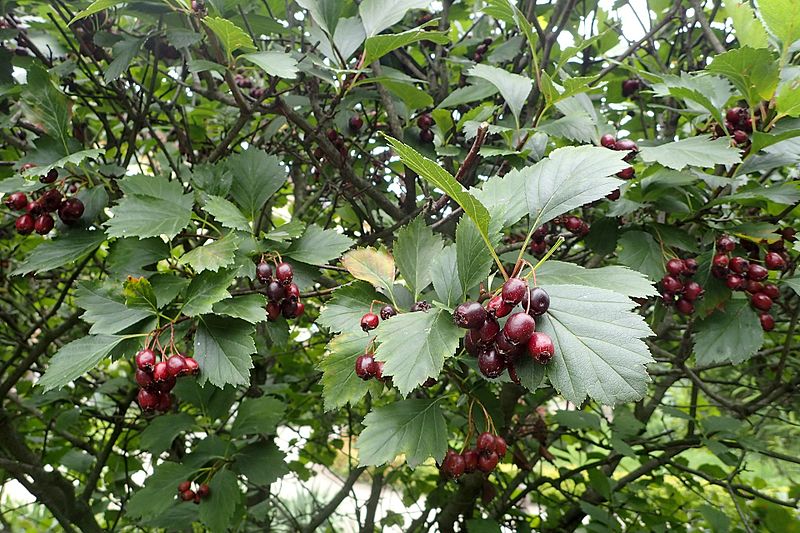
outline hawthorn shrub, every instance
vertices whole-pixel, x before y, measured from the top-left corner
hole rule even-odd
[[[0,51],[2,287],[0,291],[0,461],[3,527],[12,531],[189,530],[624,531],[794,531],[798,529],[798,357],[800,180],[800,11],[792,0],[650,0],[646,7],[593,0],[425,2],[414,0],[143,0],[49,1],[0,1]]]

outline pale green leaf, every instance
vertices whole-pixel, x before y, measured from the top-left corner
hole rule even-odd
[[[578,265],[554,260],[548,260],[539,267],[536,272],[538,283],[545,288],[549,284],[561,284],[582,285],[607,289],[635,298],[645,298],[658,295],[658,292],[650,281],[640,273],[621,266],[610,266],[588,269]]]
[[[794,0],[758,0],[757,5],[759,14],[772,34],[783,44],[784,50],[788,50],[790,46],[800,39],[800,13]]]
[[[231,436],[240,437],[247,435],[270,435],[275,433],[279,421],[283,418],[286,408],[285,404],[276,398],[267,396],[244,400],[240,405],[236,417],[231,428]]]
[[[325,229],[313,224],[308,226],[300,238],[294,241],[284,255],[304,263],[321,266],[327,264],[332,260],[337,259],[353,245],[353,240],[333,229]]]
[[[194,316],[211,312],[212,306],[216,303],[229,297],[228,288],[235,277],[235,270],[221,270],[217,272],[206,271],[194,277],[186,290],[183,308],[182,309],[183,313],[189,316]]]
[[[425,27],[421,26],[401,33],[382,35],[377,35],[367,38],[365,44],[365,54],[364,64],[368,65],[394,50],[421,41],[430,41],[439,44],[445,44],[451,42],[445,32],[435,31],[428,31]]]
[[[194,358],[198,361],[201,371],[199,379],[201,383],[209,382],[216,386],[221,388],[228,384],[237,385],[248,385],[250,380],[250,370],[253,366],[251,355],[256,351],[255,344],[252,336],[255,330],[254,325],[242,320],[208,315],[200,317],[194,341]]]
[[[81,318],[85,321],[92,324],[89,334],[114,334],[140,321],[153,316],[152,310],[147,309],[130,307],[126,306],[122,298],[113,294],[109,288],[96,282],[85,282],[78,285],[75,304],[85,310]]]
[[[237,296],[220,301],[213,305],[213,311],[214,313],[244,320],[252,324],[256,324],[266,320],[266,314],[265,310],[266,304],[266,300],[264,296],[260,294],[251,294],[245,295]]]
[[[424,217],[420,216],[398,231],[396,240],[393,249],[395,260],[399,270],[410,289],[416,295],[420,294],[431,282],[431,263],[442,251],[444,244],[440,236],[434,235],[433,231],[426,225]]]
[[[319,363],[318,367],[323,373],[321,380],[325,410],[330,411],[358,401],[369,391],[378,391],[384,386],[376,380],[364,381],[355,374],[355,362],[357,357],[365,353],[367,346],[373,337],[359,330],[347,332],[333,338],[326,347],[326,354]]]
[[[372,302],[380,297],[369,283],[356,281],[336,288],[333,292],[331,300],[327,301],[318,318],[317,323],[333,332],[348,332],[357,333],[361,332],[360,323],[360,318],[371,309],[377,309],[380,304],[372,304]]]
[[[763,25],[759,19],[755,17],[755,14],[748,2],[736,0],[725,0],[724,14],[732,19],[736,38],[741,46],[747,46],[753,48],[768,48],[768,35]]]
[[[463,291],[460,280],[457,263],[457,251],[455,243],[445,247],[441,253],[435,258],[431,265],[431,276],[434,288],[439,300],[449,306],[453,306],[463,298]]]
[[[243,152],[231,156],[227,161],[229,169],[233,177],[231,189],[231,194],[235,202],[250,220],[255,220],[268,199],[280,189],[286,181],[287,177],[286,169],[278,158],[254,147],[250,147]]]
[[[203,210],[213,216],[215,220],[225,227],[251,233],[252,230],[247,219],[233,203],[224,198],[216,196],[209,196]]]
[[[57,388],[60,388],[81,376],[98,365],[104,358],[108,356],[112,349],[124,339],[123,337],[106,335],[89,335],[73,341],[62,347],[52,358],[45,373],[37,383],[47,391]]]
[[[297,76],[298,70],[297,60],[287,53],[283,52],[266,51],[242,55],[241,58],[251,62],[260,68],[268,75],[288,79],[293,79]]]
[[[343,265],[353,277],[370,283],[374,286],[384,288],[387,295],[392,293],[395,277],[395,263],[393,257],[385,251],[372,248],[359,248],[346,253],[343,257],[341,261]]]
[[[124,3],[125,0],[95,0],[94,2],[84,9],[78,12],[69,23],[70,26],[77,21],[114,6]]]
[[[216,240],[208,240],[204,245],[195,247],[181,257],[179,261],[181,265],[189,265],[198,273],[208,270],[216,272],[221,268],[228,266],[234,261],[234,253],[238,246],[238,240],[233,233],[230,233],[223,238]]]
[[[488,278],[493,262],[492,256],[486,252],[485,245],[474,222],[468,218],[462,218],[459,222],[456,229],[456,258],[457,270],[460,281],[460,291],[462,295],[466,295],[474,287]]]
[[[707,135],[701,135],[650,147],[642,147],[640,151],[641,158],[648,163],[658,163],[671,169],[680,170],[690,165],[705,168],[712,167],[719,164],[724,165],[732,165],[741,161],[740,151],[731,147],[729,139],[725,137],[714,139]]]
[[[468,75],[481,78],[495,85],[503,97],[518,122],[522,109],[533,87],[533,83],[531,79],[525,76],[512,73],[500,68],[482,64],[477,64],[467,71]]]
[[[388,28],[401,21],[408,10],[413,9],[420,9],[428,7],[429,2],[422,0],[363,0],[359,6],[359,13],[365,29],[367,38],[377,35]]]
[[[234,51],[241,49],[247,52],[256,51],[257,49],[253,43],[252,38],[242,29],[229,20],[218,17],[206,17],[202,20],[210,30],[215,34],[230,58]]]
[[[751,106],[755,106],[762,100],[770,100],[773,96],[779,80],[778,64],[772,52],[765,48],[754,49],[747,47],[730,50],[714,57],[708,71],[726,76],[747,100]]]

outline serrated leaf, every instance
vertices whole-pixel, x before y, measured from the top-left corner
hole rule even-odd
[[[168,245],[158,238],[152,238],[140,240],[136,238],[118,239],[110,245],[107,265],[114,278],[123,279],[130,275],[139,276],[152,274],[152,271],[145,271],[144,267],[152,265],[169,256],[170,250]]]
[[[762,199],[782,205],[790,205],[800,201],[800,181],[792,181],[766,187],[760,184],[756,188],[751,189],[727,196],[711,203],[711,205],[733,201],[749,199]]]
[[[264,296],[260,294],[252,294],[248,295],[237,296],[220,301],[213,305],[213,313],[242,319],[252,324],[256,324],[266,320],[266,311],[265,313],[266,300]]]
[[[108,288],[98,283],[85,282],[78,285],[75,304],[85,310],[81,318],[85,321],[92,324],[89,334],[114,334],[146,318],[153,316],[151,310],[127,307],[122,299],[114,296]]]
[[[512,73],[500,68],[482,64],[477,64],[467,71],[468,75],[481,78],[495,85],[503,97],[513,114],[518,124],[521,111],[533,87],[533,81],[528,77],[518,74]]]
[[[254,220],[260,212],[267,200],[281,188],[286,181],[287,177],[286,169],[277,157],[267,154],[262,150],[250,146],[247,150],[229,157],[227,163],[232,176],[231,194],[235,202],[250,220]]]
[[[611,290],[630,297],[641,298],[658,295],[658,292],[650,281],[640,273],[621,266],[610,266],[588,269],[578,265],[554,260],[548,260],[537,269],[537,279],[540,285],[546,288],[549,283],[593,286]]]
[[[99,149],[88,149],[72,153],[57,160],[52,163],[45,165],[41,165],[24,170],[21,174],[27,178],[37,178],[42,175],[46,175],[50,170],[68,168],[73,165],[77,166],[87,159],[96,159],[105,152]]]
[[[343,257],[341,261],[343,265],[353,277],[370,283],[374,286],[384,288],[388,295],[392,294],[395,277],[395,265],[393,257],[385,251],[372,248],[359,248],[346,253]]]
[[[203,22],[217,37],[230,58],[233,52],[240,49],[249,52],[257,50],[250,36],[242,29],[229,20],[218,17],[204,17]]]
[[[112,49],[113,53],[113,60],[109,65],[104,74],[104,80],[107,84],[112,82],[121,76],[129,67],[131,63],[143,46],[145,39],[130,38],[126,38],[116,43],[115,43]]]
[[[264,236],[264,238],[278,242],[284,242],[288,240],[292,240],[301,237],[305,229],[305,225],[302,221],[296,220],[292,220],[292,221],[277,227],[268,232]]]
[[[800,12],[798,12],[796,3],[791,0],[759,0],[758,5],[759,13],[770,31],[783,44],[784,50],[788,51],[789,47],[795,43],[800,37]]]
[[[84,9],[78,12],[68,24],[71,25],[77,21],[114,6],[124,3],[125,0],[95,0],[94,2]]]
[[[210,494],[200,507],[200,522],[213,532],[225,532],[230,530],[236,508],[242,503],[242,493],[237,482],[236,476],[227,468],[223,468],[214,475],[209,483]]]
[[[357,332],[353,331],[344,333],[333,338],[326,347],[326,354],[319,363],[318,367],[323,373],[321,380],[323,388],[324,410],[329,411],[341,407],[349,403],[355,403],[371,390],[380,390],[383,385],[375,381],[364,381],[355,374],[355,362],[358,356],[364,354],[372,337],[361,331]]]
[[[150,451],[155,456],[159,455],[170,447],[172,443],[177,436],[194,428],[196,424],[194,418],[186,413],[171,413],[158,416],[150,421],[140,435],[140,444],[142,449]]]
[[[421,41],[430,41],[439,44],[445,44],[450,42],[450,39],[445,32],[435,31],[429,31],[430,27],[421,26],[407,31],[394,34],[381,35],[377,35],[367,38],[365,44],[365,55],[364,64],[368,65],[394,50]]]
[[[800,296],[800,276],[796,276],[794,277],[781,279],[780,282],[783,284],[787,285],[795,291]],[[797,249],[798,245],[796,242],[795,249]]]
[[[126,305],[132,307],[149,309],[153,311],[157,311],[158,307],[157,297],[148,279],[144,277],[138,277],[129,276],[124,283],[122,293],[126,300]]]
[[[726,0],[724,8],[724,14],[731,17],[735,31],[735,35],[741,46],[747,46],[753,48],[768,48],[768,35],[762,23],[755,15],[754,11],[746,1]]]
[[[639,154],[646,163],[658,163],[669,168],[680,170],[690,165],[705,168],[712,167],[718,164],[727,165],[735,164],[741,161],[740,151],[731,147],[727,136],[712,140],[709,135],[701,135],[651,147],[642,147]]]
[[[190,280],[179,276],[167,273],[153,275],[150,279],[151,284],[156,294],[158,309],[162,308],[170,303],[190,284]]]
[[[757,313],[751,308],[748,301],[744,299],[731,299],[725,304],[724,308],[716,310],[710,315],[696,324],[694,338],[694,351],[698,365],[705,365],[722,362],[740,363],[752,357],[760,348],[763,343],[763,333]]]
[[[220,239],[207,241],[204,245],[194,248],[182,256],[179,261],[179,264],[184,265],[188,264],[198,273],[208,270],[216,272],[221,268],[226,267],[234,261],[234,253],[238,247],[238,240],[232,232]]]
[[[303,8],[309,11],[315,23],[328,34],[334,34],[338,22],[342,8],[342,4],[340,0],[298,0],[297,3]]]
[[[289,473],[289,468],[285,461],[285,454],[272,442],[267,443],[257,442],[245,447],[236,453],[232,467],[236,471],[247,478],[251,483],[262,486],[267,486]]]
[[[618,243],[621,248],[618,256],[621,263],[631,268],[648,276],[651,280],[655,281],[662,277],[665,271],[664,260],[664,256],[660,246],[649,233],[641,231],[627,231],[619,238]]]
[[[747,47],[741,47],[715,56],[711,64],[707,67],[708,71],[726,76],[747,100],[751,106],[755,106],[762,100],[770,100],[775,92],[779,78],[779,71],[777,62],[772,52],[764,48],[755,49]]]
[[[776,108],[779,114],[794,117],[800,117],[800,80],[794,79],[780,85],[777,92],[776,101]]]
[[[220,388],[228,384],[239,385],[248,385],[250,380],[250,370],[253,366],[251,355],[256,351],[255,344],[252,336],[255,330],[254,326],[243,320],[207,315],[199,318],[197,330],[194,341],[194,358],[198,361],[201,371],[199,379],[201,384],[207,381]]]
[[[455,243],[445,247],[442,251],[433,261],[430,268],[432,281],[438,300],[449,306],[453,306],[460,301],[464,294],[461,285],[457,262],[457,251]]]
[[[252,230],[247,219],[233,203],[224,198],[216,196],[209,196],[203,210],[213,216],[215,220],[225,227],[250,233]]]
[[[69,133],[72,129],[67,97],[54,85],[49,73],[38,63],[34,63],[27,71],[25,91],[23,97],[35,119],[46,133],[61,144],[58,148],[62,151],[62,155],[69,152]]]
[[[560,118],[553,121],[547,122],[538,127],[537,130],[546,133],[551,136],[564,138],[575,141],[584,143],[588,143],[592,141],[596,138],[597,130],[595,123],[592,117],[585,113],[577,113]]]
[[[285,412],[286,408],[285,404],[276,398],[265,396],[258,398],[245,400],[240,404],[236,418],[231,428],[231,435],[234,437],[241,437],[247,435],[270,435],[275,433],[278,423],[282,418]]]
[[[612,176],[629,165],[622,160],[626,153],[590,146],[560,148],[553,151],[549,157],[532,166],[510,172],[503,177],[496,176],[488,180],[481,189],[471,189],[472,193],[489,208],[493,220],[504,227],[514,224],[527,214],[540,225],[568,211],[602,198],[619,187],[622,181]]]
[[[213,304],[230,297],[227,289],[235,277],[236,273],[232,270],[222,270],[218,272],[206,271],[194,277],[188,287],[185,294],[184,304],[182,309],[183,313],[189,316],[194,316],[211,312]]]
[[[360,318],[372,308],[376,308],[378,304],[372,305],[373,300],[380,299],[380,296],[368,282],[356,281],[339,287],[333,291],[332,296],[320,313],[316,323],[322,326],[328,328],[330,332],[336,333],[341,332],[349,332],[358,333],[362,331],[360,327]]]
[[[152,475],[147,478],[143,487],[133,494],[126,508],[126,514],[133,518],[141,518],[158,516],[170,507],[176,504],[176,488],[178,484],[190,478],[194,472],[194,468],[186,465],[172,462],[164,462],[155,467]]]
[[[462,218],[459,222],[456,229],[456,258],[457,270],[460,281],[461,294],[465,295],[479,283],[486,280],[491,270],[493,262],[492,256],[486,252],[484,243],[476,226],[470,218]]]
[[[264,51],[250,54],[245,54],[239,57],[251,62],[263,70],[267,75],[287,79],[293,79],[297,76],[298,68],[297,61],[292,56],[284,52]]]
[[[425,399],[407,399],[376,408],[365,417],[363,422],[365,427],[357,442],[360,465],[378,466],[394,460],[399,454],[405,454],[407,463],[413,468],[431,456],[439,463],[443,458],[447,448],[447,429],[444,416],[437,402]]]
[[[375,332],[380,342],[375,354],[375,359],[385,362],[384,375],[392,376],[393,383],[404,397],[430,377],[438,377],[444,365],[445,359],[454,355],[460,339],[463,335],[463,330],[455,326],[449,313],[441,309],[433,309],[427,312],[403,313],[381,323]]]
[[[641,339],[653,334],[642,316],[631,311],[637,305],[627,297],[609,290],[578,285],[551,285],[546,288],[552,299],[548,313],[537,319],[537,331],[543,331],[552,338],[556,353],[547,367],[547,375],[554,388],[568,400],[579,406],[588,396],[601,403],[607,405],[642,399],[649,381],[645,365],[653,361],[646,344]]]
[[[353,240],[333,229],[325,229],[313,224],[308,226],[301,237],[293,242],[289,248],[284,254],[300,262],[320,266],[328,264],[332,260],[338,258],[353,245]]]
[[[427,7],[429,2],[422,0],[365,0],[359,4],[359,14],[364,26],[368,38],[378,34],[402,20],[408,10],[413,9],[419,9]]]
[[[442,251],[444,244],[441,238],[435,234],[425,223],[424,217],[420,216],[398,231],[393,249],[395,260],[399,270],[410,289],[415,296],[421,293],[431,282],[431,265],[433,261]]]
[[[514,364],[514,368],[521,385],[532,392],[544,385],[546,373],[546,369],[545,365],[537,364],[532,358],[523,356],[518,359]]]
[[[112,349],[124,339],[123,337],[107,335],[91,335],[72,341],[64,346],[51,358],[47,370],[37,383],[47,391],[62,387],[81,376],[94,367],[110,353]]]
[[[107,239],[102,231],[72,230],[52,240],[45,240],[30,253],[24,260],[21,265],[12,271],[11,275],[23,275],[33,272],[39,273],[49,271],[84,258],[99,247]]]
[[[164,235],[172,239],[189,223],[193,202],[192,195],[183,193],[183,189],[180,183],[158,176],[130,176],[118,183],[126,195],[112,210],[113,217],[104,224],[110,237],[134,237],[143,238]]]

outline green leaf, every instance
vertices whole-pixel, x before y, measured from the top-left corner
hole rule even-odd
[[[333,35],[336,29],[342,9],[342,4],[341,0],[298,0],[297,3],[303,8],[309,11],[314,21],[326,34]]]
[[[705,168],[713,167],[718,164],[727,165],[735,164],[741,161],[741,156],[739,150],[732,148],[727,136],[712,140],[709,135],[701,135],[663,144],[658,146],[642,147],[639,154],[646,163],[658,163],[666,167],[677,170],[681,170],[689,165]]]
[[[152,475],[148,477],[143,488],[136,491],[130,500],[126,508],[126,514],[133,518],[155,517],[161,514],[170,507],[176,504],[176,488],[178,484],[190,478],[194,472],[193,468],[189,466],[172,462],[164,462],[155,467]]]
[[[569,411],[561,409],[553,417],[559,425],[572,429],[588,429],[601,430],[601,425],[600,417],[595,413],[583,411]]]
[[[286,181],[287,177],[286,169],[277,157],[270,155],[259,149],[252,147],[227,159],[228,167],[233,177],[231,189],[231,194],[235,202],[250,220],[254,220],[260,212],[267,200],[281,188]]]
[[[284,254],[300,262],[320,266],[328,264],[332,260],[338,258],[353,245],[353,240],[333,229],[325,229],[313,224],[308,226],[302,236],[293,242],[289,248]]]
[[[520,357],[514,364],[514,368],[521,385],[532,392],[543,386],[546,374],[546,366],[536,363],[531,357]]]
[[[316,323],[322,326],[328,328],[330,332],[336,333],[341,332],[350,332],[357,333],[361,332],[359,319],[372,308],[376,308],[379,304],[372,305],[373,300],[380,299],[378,295],[370,284],[360,281],[356,281],[336,288],[333,292],[332,296],[320,313]]]
[[[467,71],[468,75],[483,79],[495,85],[503,97],[513,114],[518,124],[521,111],[533,87],[533,81],[529,78],[525,76],[512,73],[500,68],[482,64],[477,64]]]
[[[800,276],[794,276],[796,277],[780,279],[780,282],[787,285],[795,291],[800,296]]]
[[[212,215],[217,222],[225,227],[250,233],[252,230],[247,219],[233,203],[224,198],[216,196],[209,196],[203,210]]]
[[[733,201],[751,199],[762,199],[782,205],[790,205],[800,201],[800,181],[791,181],[780,184],[767,187],[759,184],[757,188],[751,189],[727,196],[711,203],[711,205]]]
[[[239,319],[218,317],[213,315],[207,315],[199,318],[197,330],[194,341],[195,358],[198,362],[201,370],[200,379],[201,384],[207,381],[218,387],[223,388],[226,384],[241,385],[248,385],[250,380],[250,370],[253,366],[251,355],[256,351],[253,335],[255,328],[247,322]]]
[[[777,62],[772,52],[764,48],[755,49],[747,47],[731,50],[716,56],[707,70],[727,77],[747,100],[751,106],[755,106],[762,100],[770,100],[775,92],[779,78],[779,71]]]
[[[758,9],[761,16],[770,31],[783,45],[784,50],[788,51],[790,46],[794,44],[800,37],[800,13],[797,9],[797,4],[791,0],[759,0],[758,5]]]
[[[183,193],[183,186],[178,181],[170,181],[161,176],[129,176],[120,182],[120,186],[127,195],[112,209],[113,217],[104,224],[110,237],[129,237],[134,236],[139,238],[154,237],[165,235],[171,239],[189,224],[193,202],[192,195]]]
[[[85,311],[81,318],[86,322],[93,323],[89,334],[114,334],[146,318],[153,316],[152,311],[145,309],[128,307],[121,298],[115,297],[108,288],[97,282],[85,282],[78,285],[75,303]]]
[[[195,421],[193,417],[186,413],[175,413],[173,414],[165,414],[150,420],[140,435],[140,444],[142,449],[149,451],[155,456],[159,455],[170,447],[177,436],[185,432],[192,430],[195,426]]]
[[[745,46],[753,48],[768,48],[768,35],[762,23],[755,15],[754,11],[747,2],[734,0],[726,0],[723,13],[732,19],[736,38],[741,46]]]
[[[200,522],[213,532],[225,532],[230,531],[236,509],[242,502],[243,496],[235,475],[228,468],[224,468],[215,474],[209,483],[210,495],[200,508],[199,516]]]
[[[722,362],[740,363],[752,357],[763,344],[764,338],[758,315],[750,306],[748,301],[744,299],[730,299],[723,308],[719,308],[706,318],[696,324],[694,339],[694,351],[698,365],[704,365]]]
[[[226,267],[234,261],[234,253],[238,247],[239,241],[232,232],[220,239],[216,240],[208,240],[204,245],[196,247],[185,254],[180,258],[179,264],[184,265],[189,264],[197,273],[209,270],[216,272],[221,268]]]
[[[250,36],[242,29],[229,20],[218,17],[206,17],[202,20],[206,25],[217,37],[230,58],[234,51],[241,49],[247,52],[255,52],[257,49],[254,45]]]
[[[517,222],[527,214],[540,225],[566,212],[599,199],[618,188],[622,181],[612,176],[629,165],[622,160],[626,153],[590,146],[560,148],[553,151],[549,157],[532,166],[510,172],[503,177],[496,176],[488,180],[480,190],[472,189],[472,193],[489,208],[493,220],[505,227]]]
[[[395,277],[395,265],[393,257],[383,250],[379,250],[367,247],[369,248],[359,248],[346,253],[342,258],[341,263],[353,277],[370,283],[374,286],[383,288],[388,296],[392,294]]]
[[[431,265],[434,260],[442,251],[444,244],[441,238],[435,234],[426,224],[423,216],[419,216],[410,223],[398,231],[396,240],[393,249],[395,259],[399,270],[415,297],[423,291],[430,284],[432,279]]]
[[[800,117],[800,80],[796,79],[781,84],[778,89],[776,99],[776,110],[781,114],[793,117]]]
[[[220,314],[235,318],[239,318],[252,324],[256,324],[266,320],[265,305],[266,307],[266,300],[264,296],[260,294],[252,294],[248,295],[237,296],[220,301],[213,305],[213,313]]]
[[[319,370],[323,372],[321,383],[323,388],[324,410],[330,411],[341,407],[349,403],[355,403],[371,390],[380,390],[383,386],[377,381],[364,381],[355,374],[355,362],[357,357],[365,353],[366,348],[372,337],[361,331],[350,331],[334,337],[328,344],[326,348],[327,354],[323,357],[318,366]]]
[[[298,66],[297,62],[292,56],[287,53],[281,52],[266,51],[242,55],[240,58],[251,62],[263,70],[268,75],[286,79],[295,79],[298,72]]]
[[[481,79],[477,79],[473,84],[468,86],[459,88],[449,93],[445,99],[437,105],[437,109],[444,109],[459,106],[468,103],[485,100],[497,93],[498,89],[492,84]]]
[[[46,133],[58,141],[60,145],[61,155],[68,153],[69,140],[72,129],[67,98],[53,83],[49,73],[35,62],[27,71],[26,86],[23,97],[35,119]]]
[[[577,113],[568,115],[553,121],[547,122],[538,127],[537,130],[546,133],[551,136],[564,138],[575,141],[584,143],[588,143],[594,140],[597,134],[597,129],[594,119],[586,113]]]
[[[681,71],[680,76],[668,75],[662,75],[663,84],[654,84],[653,89],[658,96],[673,96],[684,100],[689,110],[699,113],[707,112],[720,124],[725,123],[721,111],[733,94],[732,87],[728,81],[722,77],[705,74],[701,75],[691,75]]]
[[[182,309],[183,313],[189,316],[194,316],[211,312],[213,304],[230,297],[227,289],[235,277],[235,271],[231,270],[221,270],[218,272],[206,271],[196,276],[192,280],[185,294],[184,304]]]
[[[115,240],[109,248],[108,267],[115,279],[123,279],[130,275],[139,276],[153,274],[149,271],[145,271],[144,267],[152,265],[169,256],[170,250],[168,245],[158,238],[152,238],[140,240],[136,238],[129,238]]]
[[[625,265],[648,276],[651,280],[655,281],[662,277],[665,271],[664,258],[661,248],[658,243],[649,233],[641,231],[626,231],[619,239],[618,243],[621,249],[618,255],[620,262]]]
[[[113,47],[113,60],[109,65],[104,74],[104,79],[106,83],[110,83],[118,78],[127,70],[134,59],[143,46],[146,39],[126,38],[116,43]]]
[[[256,399],[247,399],[242,402],[238,410],[238,413],[231,428],[231,435],[234,437],[241,437],[247,435],[270,435],[275,433],[278,423],[283,418],[286,408],[283,402],[273,397],[264,396]]]
[[[439,44],[445,44],[450,42],[450,39],[445,32],[435,31],[428,31],[424,25],[410,30],[395,34],[381,35],[377,35],[367,38],[365,44],[365,55],[364,64],[368,65],[394,50],[421,41],[430,41]]]
[[[454,243],[445,247],[442,251],[433,261],[430,268],[433,285],[440,302],[444,303],[448,306],[453,306],[460,301],[464,294],[461,284],[457,263],[457,248]]]
[[[430,377],[438,377],[443,367],[445,359],[454,355],[460,339],[463,335],[463,330],[455,326],[449,313],[440,309],[433,309],[427,312],[419,312],[403,313],[382,322],[375,331],[380,343],[375,354],[375,360],[385,361],[384,374],[392,377],[393,383],[404,397]]]
[[[488,227],[490,220],[489,212],[475,197],[465,190],[463,186],[449,173],[436,163],[426,158],[410,147],[397,140],[390,137],[385,137],[406,165],[442,191],[459,204],[467,215],[474,221],[488,246]]]
[[[621,266],[610,266],[588,269],[578,265],[554,260],[548,260],[537,269],[537,279],[540,284],[545,287],[549,284],[566,284],[592,286],[611,290],[635,298],[645,298],[659,294],[653,285],[644,275]]]
[[[360,464],[367,466],[378,466],[394,460],[398,454],[405,454],[407,463],[413,468],[425,461],[429,457],[433,457],[438,463],[442,460],[447,448],[447,429],[444,416],[437,402],[425,399],[407,399],[376,408],[365,417],[363,422],[365,427],[357,442]]]
[[[462,218],[457,225],[455,242],[456,252],[457,271],[461,283],[460,288],[461,295],[465,295],[480,282],[487,279],[493,263],[492,256],[485,252],[485,245],[474,222],[468,218]]]
[[[38,180],[39,176],[47,174],[50,170],[68,168],[71,166],[79,166],[85,159],[98,159],[105,151],[98,149],[87,149],[70,154],[59,159],[49,164],[33,167],[22,172],[22,175],[27,178],[34,178]]]
[[[130,307],[149,309],[154,312],[158,310],[158,301],[154,290],[148,279],[144,277],[137,278],[130,275],[124,283],[122,293],[125,298],[125,303]]]
[[[112,349],[124,339],[123,337],[106,335],[90,335],[73,341],[62,347],[52,358],[45,373],[38,382],[46,391],[62,387],[81,376],[94,367],[110,353]]]
[[[378,34],[402,20],[408,10],[413,9],[421,9],[427,7],[430,3],[424,0],[365,0],[359,4],[359,14],[363,23],[366,34],[368,38]]]
[[[24,259],[23,264],[12,271],[11,275],[23,275],[33,272],[41,273],[55,269],[84,258],[97,249],[107,239],[102,231],[73,230],[51,240],[45,240],[38,246]]]
[[[124,3],[125,0],[95,0],[94,2],[84,9],[78,12],[68,24],[71,25],[77,21],[114,6]]]
[[[267,443],[257,442],[243,448],[234,456],[233,469],[248,479],[251,483],[266,487],[290,472],[289,468],[285,461],[285,454],[272,442]]]
[[[626,296],[604,289],[578,285],[548,285],[547,290],[551,298],[551,304],[547,314],[537,319],[537,330],[547,333],[554,341],[555,355],[547,367],[548,378],[556,390],[568,400],[579,406],[588,396],[606,406],[622,402],[637,401],[643,397],[649,381],[645,365],[653,361],[646,344],[640,339],[654,335],[642,316],[631,311],[637,305]]]

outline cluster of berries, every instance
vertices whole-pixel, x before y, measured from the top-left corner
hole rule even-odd
[[[199,504],[201,499],[207,499],[210,495],[210,489],[208,485],[204,483],[198,485],[196,490],[191,490],[192,483],[187,480],[182,482],[178,486],[178,495],[181,500],[187,502],[192,500],[195,504]]]
[[[616,139],[616,137],[610,134],[604,134],[600,140],[600,145],[606,148],[617,151],[628,151],[629,153],[624,157],[624,161],[629,162],[635,157],[639,150],[638,145],[633,141],[629,139]],[[635,177],[635,170],[631,165],[615,174],[618,178],[625,180],[629,180]]]
[[[488,378],[498,378],[506,368],[513,381],[518,382],[513,364],[526,348],[530,357],[540,364],[546,364],[554,354],[553,341],[544,333],[535,331],[535,316],[540,316],[548,310],[550,302],[549,296],[545,290],[539,287],[530,288],[524,279],[512,277],[505,282],[500,293],[489,300],[485,308],[479,302],[465,302],[456,307],[453,316],[456,325],[469,330],[465,338],[465,347],[468,352],[478,358],[478,367],[482,374]],[[510,315],[501,330],[498,319],[509,315],[517,304],[522,304],[523,311]]]
[[[447,453],[440,467],[440,472],[447,478],[456,480],[465,473],[471,473],[477,470],[487,474],[492,472],[507,453],[507,443],[502,437],[485,432],[479,435],[476,440],[476,447],[472,449],[467,449],[460,454],[450,448]]]
[[[276,264],[274,269],[266,260],[261,259],[256,267],[256,275],[259,281],[266,286],[266,294],[269,301],[265,310],[269,321],[275,321],[281,313],[286,319],[295,319],[304,313],[305,305],[300,299],[300,292],[298,287],[293,281],[293,267],[287,262],[282,261]]]
[[[5,199],[5,204],[10,210],[26,212],[18,217],[15,223],[16,230],[23,235],[27,235],[35,231],[41,235],[45,235],[53,229],[55,222],[53,217],[50,213],[57,212],[60,219],[66,224],[70,225],[76,223],[84,213],[84,203],[76,197],[64,198],[63,194],[56,187],[45,190],[36,200],[29,199],[24,192],[14,192]],[[40,177],[41,183],[52,184],[58,179],[58,170],[52,169],[45,175]],[[25,164],[23,170],[33,167],[29,164]]]
[[[698,264],[695,258],[689,258],[683,259],[675,258],[667,261],[667,274],[661,279],[662,299],[667,306],[674,305],[679,314],[688,315],[694,314],[694,302],[703,295],[704,289],[698,282],[686,279],[682,281],[680,277],[691,278],[697,272]]]
[[[421,115],[417,118],[417,124],[420,129],[419,136],[419,140],[423,143],[427,144],[433,142],[434,138],[434,133],[431,128],[434,124],[434,121],[430,114],[425,113]]]
[[[358,377],[365,381],[374,378],[380,381],[385,381],[389,378],[383,375],[383,371],[384,363],[374,359],[374,353],[369,347],[366,353],[361,355],[356,359],[355,366],[355,372]],[[363,331],[368,332],[377,328],[381,319],[386,321],[398,313],[393,306],[387,304],[382,306],[379,312],[380,316],[371,310],[363,315],[360,321],[360,326]],[[412,306],[412,311],[424,309],[414,309]],[[417,302],[422,303],[428,304],[426,302]]]
[[[717,253],[712,260],[712,275],[724,281],[728,288],[735,291],[745,291],[750,294],[750,303],[760,314],[759,318],[762,328],[766,331],[771,331],[775,325],[774,319],[769,312],[774,302],[780,295],[780,291],[776,285],[764,282],[768,276],[770,270],[783,270],[786,265],[784,258],[780,253],[773,251],[766,253],[763,266],[740,256],[730,256],[736,245],[735,241],[729,236],[723,235],[717,241]]]
[[[249,94],[253,99],[258,100],[262,98],[265,93],[264,87],[254,86],[253,79],[242,74],[237,73],[234,78],[236,86],[242,89],[249,89]]]
[[[753,130],[753,122],[748,109],[740,107],[734,107],[727,110],[725,117],[725,126],[736,145],[745,146],[749,143],[749,136]],[[715,136],[720,137],[725,136],[725,132],[718,124],[715,128]]]
[[[172,398],[170,394],[176,383],[176,378],[188,375],[197,375],[200,370],[198,362],[194,358],[174,353],[164,360],[165,354],[162,353],[162,361],[158,362],[155,352],[149,348],[145,348],[137,353],[135,359],[136,367],[135,380],[140,388],[137,398],[140,407],[145,411],[157,410],[163,412],[169,410],[172,405]]]
[[[488,51],[489,47],[493,42],[493,38],[486,38],[476,47],[473,56],[473,61],[477,63],[481,62]]]

